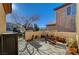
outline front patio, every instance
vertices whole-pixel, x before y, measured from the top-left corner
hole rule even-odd
[[[27,42],[22,38],[21,37],[18,41],[18,54],[21,55],[65,55],[66,53],[66,44],[60,43],[59,42],[55,45],[50,43],[50,42],[45,43],[45,42],[44,38],[38,39],[36,39],[32,41],[28,42],[28,45]]]

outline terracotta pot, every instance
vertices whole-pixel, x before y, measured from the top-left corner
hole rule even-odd
[[[77,48],[68,48],[68,52],[71,54],[76,54],[77,52]]]

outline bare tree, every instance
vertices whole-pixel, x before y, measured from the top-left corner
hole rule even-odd
[[[23,16],[20,15],[16,12],[12,12],[11,14],[13,21],[13,23],[18,24],[24,25],[25,27],[26,28],[32,26],[33,23],[39,19],[39,16],[37,15]]]
[[[12,20],[13,18],[13,23],[18,24],[22,24],[22,21],[21,17],[23,17],[16,12],[12,12],[11,15]]]
[[[35,15],[31,16],[30,16],[28,20],[24,22],[26,23],[24,25],[27,27],[31,26],[33,23],[39,19],[39,16]],[[27,19],[26,17],[25,19]]]

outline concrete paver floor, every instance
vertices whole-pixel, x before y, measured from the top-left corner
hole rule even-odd
[[[29,42],[29,43],[24,40],[25,39],[20,38],[18,41],[18,54],[21,55],[65,55],[66,51],[66,47],[65,44],[59,44],[53,45],[55,44],[50,44],[49,42],[45,43],[44,39],[34,40]],[[27,43],[28,43],[28,44],[27,45]]]

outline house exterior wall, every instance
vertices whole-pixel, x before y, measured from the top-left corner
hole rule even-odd
[[[79,3],[77,3],[76,6],[77,7],[76,12],[76,34],[77,32],[76,39],[77,37],[76,41],[77,39],[78,48],[79,50]]]
[[[6,32],[6,15],[2,4],[0,2],[0,33]]]
[[[46,29],[49,30],[56,30],[56,26],[47,26]]]
[[[79,3],[77,3],[76,8],[77,6],[76,13],[76,31],[79,35]]]
[[[77,31],[76,30],[76,29],[75,26],[76,28],[75,23],[75,15],[67,15],[67,9],[70,5],[70,7],[77,5],[75,4],[70,4],[68,5],[63,7],[57,10],[56,11],[56,20],[57,30],[60,31],[73,32]]]

